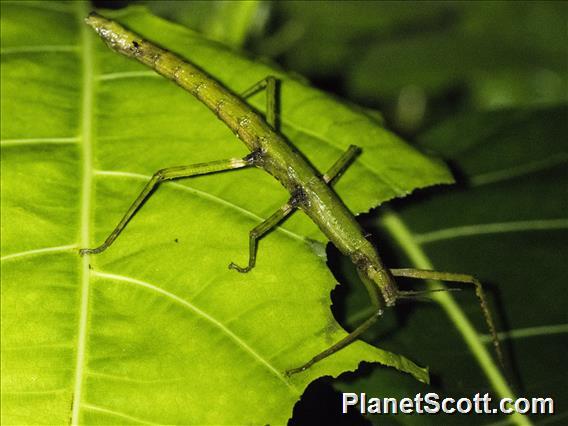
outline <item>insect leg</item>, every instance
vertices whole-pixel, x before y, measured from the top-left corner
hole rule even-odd
[[[382,310],[378,309],[373,315],[344,338],[336,343],[332,346],[315,356],[305,364],[299,367],[287,370],[285,373],[286,376],[302,372],[309,368],[316,363],[342,349],[350,344],[354,341],[370,327],[375,323],[378,317],[382,315]]]
[[[84,248],[79,250],[81,255],[90,254],[96,254],[102,252],[110,246],[118,236],[137,211],[151,195],[161,182],[168,180],[178,179],[236,169],[238,169],[252,165],[252,161],[250,156],[241,159],[237,158],[232,159],[215,161],[207,163],[199,163],[191,165],[172,167],[159,170],[152,177],[132,204],[118,224],[106,239],[104,243],[95,248]]]
[[[393,276],[397,276],[411,278],[463,283],[473,284],[475,287],[475,293],[479,300],[481,309],[492,338],[493,345],[501,365],[503,365],[503,356],[499,340],[493,320],[482,285],[476,278],[470,275],[446,272],[441,272],[428,270],[414,269],[390,269]]]
[[[380,293],[377,286],[365,276],[365,274],[358,270],[359,275],[369,293],[371,301],[376,310],[375,313],[353,331],[330,347],[315,356],[306,363],[299,367],[288,370],[284,373],[288,376],[304,371],[309,368],[314,364],[342,349],[356,340],[362,334],[376,322],[383,312],[381,308]]]
[[[332,182],[341,175],[350,164],[361,151],[361,149],[354,145],[350,145],[348,149],[341,156],[322,177],[325,182],[328,183]]]
[[[249,262],[247,267],[241,267],[232,262],[228,267],[244,273],[249,271],[254,267],[256,259],[256,252],[259,239],[282,221],[287,216],[295,210],[294,205],[294,200],[292,199],[267,219],[252,230],[249,235]],[[351,162],[360,152],[360,149],[352,144],[348,149],[334,164],[323,177],[324,181],[327,183],[337,178]],[[258,83],[245,92],[244,97],[264,88],[261,86],[271,79],[275,81],[273,77],[266,77],[268,78]]]
[[[269,125],[276,130],[276,122],[277,104],[276,100],[277,96],[277,79],[273,76],[269,76],[264,79],[256,83],[251,87],[243,92],[240,96],[245,99],[257,93],[262,90],[266,89],[267,93],[266,104],[266,120]]]
[[[242,273],[249,272],[255,265],[258,240],[276,226],[286,217],[295,210],[295,209],[291,202],[285,204],[268,218],[250,231],[249,236],[249,259],[248,266],[244,267],[241,267],[232,262],[229,265],[229,269],[234,269]]]

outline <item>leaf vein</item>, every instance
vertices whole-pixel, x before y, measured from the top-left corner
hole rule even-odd
[[[95,411],[111,415],[125,419],[131,420],[141,424],[153,425],[156,424],[134,417],[127,414],[116,411],[101,407],[91,404],[83,403],[85,404],[81,404],[81,407],[92,411]]]
[[[126,72],[122,72],[106,73],[101,74],[96,78],[100,81],[104,81],[124,79],[135,78],[161,78],[162,76],[153,71],[130,71]]]
[[[39,254],[43,254],[63,251],[67,251],[76,248],[76,245],[65,245],[61,246],[56,246],[44,248],[28,250],[26,251],[14,253],[0,257],[0,261],[5,261],[28,256]]]
[[[471,185],[476,187],[521,177],[552,168],[558,165],[568,162],[568,154],[562,154],[536,161],[510,168],[494,171],[472,176],[470,180]]]
[[[539,326],[515,329],[509,330],[505,332],[498,333],[499,340],[505,340],[509,339],[511,340],[531,337],[537,337],[558,334],[564,334],[568,333],[568,324],[557,324],[553,325]],[[480,335],[480,339],[485,343],[492,343],[492,336],[484,334],[485,335]]]
[[[78,51],[79,47],[75,45],[32,45],[28,46],[20,46],[8,47],[0,49],[0,54],[4,55],[7,54],[32,53],[67,53],[71,52],[74,53]]]
[[[422,244],[451,239],[478,235],[528,231],[538,231],[558,229],[568,229],[568,219],[550,219],[546,220],[516,221],[507,222],[469,225],[438,230],[420,234],[415,234],[414,238],[417,243]]]
[[[121,381],[136,383],[150,384],[165,383],[169,383],[182,381],[183,379],[182,377],[178,377],[170,379],[149,380],[137,379],[130,377],[126,376],[122,376],[113,374],[96,372],[92,371],[87,371],[86,376],[105,378],[110,380]]]
[[[22,6],[40,9],[50,11],[72,14],[74,12],[67,7],[68,3],[47,2],[43,0],[37,1],[28,0],[24,2],[20,0],[2,0],[3,5],[14,5],[18,7]]]
[[[190,302],[168,291],[147,282],[121,275],[97,271],[93,271],[93,275],[99,277],[121,282],[125,282],[143,287],[162,295],[173,300],[189,309],[199,316],[205,319],[222,331],[234,341],[255,359],[263,365],[292,391],[295,395],[299,394],[298,390],[285,378],[283,374],[279,371],[238,336],[214,317],[199,308]]]
[[[1,147],[8,146],[19,146],[23,145],[44,144],[66,144],[77,143],[80,139],[77,137],[63,137],[59,138],[57,137],[51,138],[40,138],[4,139],[0,141]]]

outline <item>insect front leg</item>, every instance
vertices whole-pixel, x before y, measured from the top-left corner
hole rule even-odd
[[[132,204],[118,224],[106,239],[103,244],[95,248],[84,248],[79,251],[80,255],[91,254],[97,254],[107,249],[115,240],[131,219],[159,185],[162,181],[185,178],[212,173],[243,168],[252,165],[251,155],[244,158],[236,158],[205,163],[199,163],[191,165],[172,167],[159,170],[152,177]]]

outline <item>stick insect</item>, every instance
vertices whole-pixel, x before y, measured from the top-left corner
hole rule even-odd
[[[99,253],[107,249],[115,240],[133,216],[161,182],[248,167],[261,168],[278,180],[290,194],[290,199],[268,218],[250,231],[248,264],[244,267],[231,262],[228,268],[245,274],[255,267],[258,240],[298,209],[306,213],[336,247],[353,262],[375,308],[375,313],[345,337],[300,366],[286,371],[287,376],[301,372],[353,342],[375,322],[382,313],[382,306],[393,307],[398,299],[411,297],[422,292],[404,291],[398,288],[394,277],[438,280],[473,284],[500,360],[501,352],[494,324],[480,282],[470,275],[414,269],[387,269],[373,246],[354,217],[330,186],[359,153],[360,149],[351,145],[323,176],[276,130],[276,102],[277,80],[270,76],[259,82],[238,97],[195,65],[131,32],[117,23],[92,12],[85,21],[102,37],[110,48],[151,68],[189,92],[205,105],[236,134],[252,153],[244,157],[167,168],[157,171],[104,242],[99,247],[80,249],[82,255]],[[266,117],[260,116],[243,100],[262,90],[267,92]]]

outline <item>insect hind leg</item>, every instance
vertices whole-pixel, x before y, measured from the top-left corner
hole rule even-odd
[[[481,282],[474,277],[470,275],[455,273],[408,268],[402,269],[389,269],[393,276],[420,279],[433,280],[471,284],[475,285],[475,293],[477,297],[488,328],[492,338],[493,345],[499,361],[502,366],[504,365],[503,356],[499,339],[491,312]],[[443,291],[446,289],[437,289],[436,291]],[[408,292],[400,292],[403,294]]]
[[[382,314],[383,313],[382,309],[378,309],[375,313],[363,323],[342,339],[327,349],[318,354],[304,364],[296,368],[286,370],[285,375],[288,376],[302,372],[306,370],[316,363],[339,351],[354,342],[362,334],[373,325]]]

